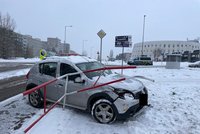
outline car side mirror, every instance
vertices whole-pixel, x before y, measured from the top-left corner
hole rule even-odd
[[[85,83],[85,80],[80,78],[81,77],[76,77],[78,78],[75,78],[74,82],[77,83]]]

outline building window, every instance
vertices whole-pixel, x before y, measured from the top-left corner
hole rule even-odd
[[[164,49],[166,45],[164,43]]]
[[[170,49],[170,44],[168,46]]]

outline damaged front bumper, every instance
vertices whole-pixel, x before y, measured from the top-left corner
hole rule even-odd
[[[148,94],[140,94],[138,98],[136,99],[134,99],[130,97],[131,98],[126,98],[124,99],[118,98],[114,103],[116,107],[118,112],[117,113],[117,119],[119,120],[126,119],[131,116],[132,116],[140,110],[146,105],[148,105]]]

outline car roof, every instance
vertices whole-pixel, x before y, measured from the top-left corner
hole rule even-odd
[[[56,56],[48,57],[44,60],[40,61],[40,63],[47,62],[59,62],[57,61],[64,62],[70,62],[75,64],[79,63],[90,62],[97,61],[94,59],[92,59],[88,57],[84,56],[77,56],[71,55],[73,56]]]

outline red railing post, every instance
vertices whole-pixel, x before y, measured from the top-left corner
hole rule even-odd
[[[46,111],[46,86],[44,86],[44,114]]]

